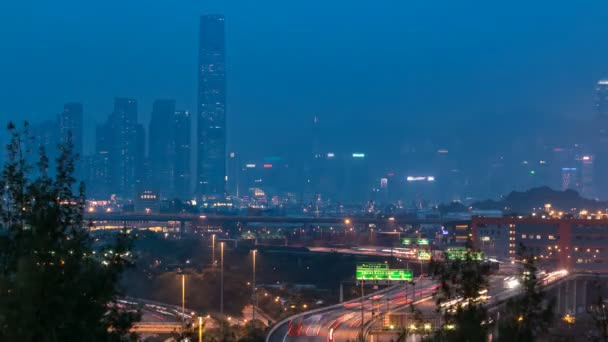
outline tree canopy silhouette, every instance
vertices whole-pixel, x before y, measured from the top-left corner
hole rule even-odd
[[[55,176],[49,175],[49,160],[44,149],[40,148],[38,161],[33,168],[27,161],[29,139],[27,122],[20,128],[11,123],[7,126],[10,139],[7,145],[5,160],[0,178],[0,341],[128,341],[137,338],[128,332],[133,322],[139,318],[139,312],[127,312],[113,304],[120,294],[117,284],[122,271],[129,266],[131,241],[125,233],[118,234],[102,248],[96,248],[83,219],[83,212],[85,204],[84,187],[81,183],[76,193],[73,189],[77,186],[74,178],[75,160],[71,139],[59,147],[60,152],[56,162]]]

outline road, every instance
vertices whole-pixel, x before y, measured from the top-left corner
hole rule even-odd
[[[334,341],[338,342],[355,340],[360,333],[362,326],[373,319],[384,315],[389,312],[403,307],[415,300],[423,298],[429,298],[436,291],[437,286],[433,280],[424,278],[418,281],[415,287],[409,286],[399,285],[366,297],[363,301],[357,299],[324,309],[316,310],[301,315],[295,316],[278,324],[271,332],[267,338],[267,342],[308,341]]]
[[[358,299],[323,309],[319,309],[291,317],[281,322],[271,330],[267,338],[266,342],[315,341],[336,342],[355,341],[361,332],[361,326],[370,322],[375,318],[381,317],[388,312],[402,311],[414,298],[417,307],[423,311],[423,316],[436,314],[432,296],[437,291],[438,286],[432,279],[422,278],[416,284],[415,291],[411,286],[407,286],[407,299],[404,285],[394,286],[383,292],[368,296],[362,301]],[[520,293],[520,285],[513,283],[505,282],[505,275],[494,275],[489,278],[490,288],[488,292],[487,305],[493,307]],[[563,279],[569,274],[565,270],[546,273],[539,277],[544,285],[553,284]],[[415,292],[415,298],[411,297]]]

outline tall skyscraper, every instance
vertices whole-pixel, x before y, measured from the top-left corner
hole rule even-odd
[[[55,164],[54,162],[58,154],[57,144],[59,141],[57,134],[58,132],[57,121],[49,120],[30,125],[30,133],[33,138],[31,142],[33,144],[29,148],[32,153],[28,154],[28,160],[33,166],[39,161],[39,152],[41,148],[45,151],[50,163],[49,171],[53,175],[55,168]]]
[[[142,138],[143,130],[137,122],[137,104],[136,100],[127,98],[115,98],[114,109],[108,120],[108,129],[105,133],[108,137],[110,148],[109,155],[112,192],[124,197],[130,198],[134,197],[136,184],[138,178],[138,162],[143,163],[143,156],[138,155],[143,153],[142,146]]]
[[[173,156],[174,154],[173,170],[174,196],[181,199],[185,199],[190,198],[192,194],[191,179],[191,117],[189,111],[176,111],[174,115],[173,125],[174,129],[174,138],[173,143],[174,149]]]
[[[165,197],[172,196],[173,188],[173,169],[174,151],[173,140],[175,135],[173,131],[175,110],[175,101],[171,100],[158,100],[153,103],[149,129],[149,150],[150,182],[155,188],[159,190],[161,197]]]
[[[225,40],[224,17],[220,15],[205,15],[200,18],[198,79],[197,138],[197,191],[200,196],[207,197],[218,197],[225,195],[226,161],[226,84],[225,61]]]
[[[66,143],[70,135],[74,148],[74,152],[82,158],[83,154],[83,105],[80,103],[71,102],[64,105],[64,110],[57,117],[59,133],[59,139],[60,143]]]
[[[80,103],[71,102],[64,105],[64,110],[57,116],[58,138],[60,143],[65,144],[70,139],[73,145],[73,151],[78,157],[75,164],[75,175],[77,180],[80,181],[83,176],[83,148],[84,144],[83,123],[83,105]]]
[[[111,141],[112,137],[112,132],[109,122],[96,126],[95,149],[95,153],[91,160],[92,168],[88,173],[90,174],[87,186],[87,196],[99,199],[107,199],[112,192],[112,171],[110,158],[111,154],[112,145]]]
[[[595,144],[595,175],[603,175],[608,173],[608,80],[604,79],[597,82],[595,90],[595,119],[594,126],[598,129]],[[597,177],[596,194],[599,199],[608,199],[608,177]]]

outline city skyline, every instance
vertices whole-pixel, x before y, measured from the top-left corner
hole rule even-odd
[[[81,129],[83,119],[68,119],[65,114],[73,111],[83,117],[83,103],[70,110],[78,102],[68,102],[58,118],[59,133],[51,132],[51,122],[40,122],[36,127],[42,145],[65,140],[65,127],[76,127],[77,151],[85,150],[86,141],[96,140],[93,153],[83,153],[83,164],[94,171],[85,172],[89,179],[107,179],[90,188],[106,196],[113,193],[132,198],[139,189],[157,188],[165,198],[179,193],[184,198],[189,183],[197,198],[210,196],[216,199],[224,195],[229,175],[250,183],[232,182],[229,193],[253,191],[259,187],[272,195],[293,192],[304,202],[317,201],[321,192],[332,192],[356,202],[377,198],[376,192],[382,192],[384,200],[395,200],[402,196],[419,197],[429,196],[441,201],[460,200],[469,197],[495,197],[508,191],[542,185],[576,190],[588,197],[604,197],[608,184],[599,176],[608,164],[603,156],[608,154],[601,131],[605,130],[606,82],[602,77],[593,82],[595,87],[590,89],[592,114],[588,119],[578,118],[600,128],[600,135],[584,135],[587,124],[564,125],[568,117],[556,117],[549,122],[541,117],[529,117],[522,126],[519,116],[501,118],[501,107],[491,116],[469,120],[443,117],[439,126],[432,117],[416,116],[410,121],[393,118],[391,123],[386,121],[391,115],[353,116],[345,126],[336,126],[338,114],[314,111],[307,114],[306,123],[296,117],[278,130],[275,126],[287,123],[278,118],[270,124],[232,109],[232,103],[239,103],[244,93],[232,94],[228,86],[232,58],[239,58],[239,46],[229,46],[234,27],[229,20],[225,35],[224,15],[203,13],[199,18],[198,40],[190,44],[198,47],[197,86],[196,111],[177,97],[158,97],[149,103],[140,101],[140,97],[115,97],[114,108],[105,123],[98,124],[96,134],[90,134],[90,124]],[[194,112],[192,124],[183,122],[181,127],[190,127],[189,141],[180,140],[182,158],[177,158],[175,123],[171,118],[179,112]],[[437,189],[429,192],[407,189],[393,190],[414,179],[431,177],[443,193],[437,198]],[[478,132],[501,127],[507,134],[497,137],[493,144],[478,144],[477,136],[463,132]],[[253,173],[245,167],[261,160],[265,173],[249,179],[243,175]],[[244,146],[241,139],[252,141],[252,146],[265,141],[267,149]],[[237,126],[249,120],[255,120],[245,134]],[[315,75],[321,79],[332,71],[321,70]],[[91,117],[88,104],[84,102],[84,117]],[[330,98],[341,100],[337,89],[330,94]],[[567,135],[555,135],[555,129],[568,131]],[[567,151],[567,157],[554,155],[558,151]],[[442,103],[452,96],[442,92]],[[365,134],[355,123],[365,123]],[[512,175],[508,181],[501,180],[501,175]],[[271,135],[264,134],[269,129],[274,129]],[[475,170],[474,163],[482,165]],[[388,89],[390,82],[381,88]]]
[[[7,4],[6,32],[12,33],[7,41],[5,78],[11,85],[2,94],[1,119],[15,114],[30,119],[53,113],[66,101],[84,102],[89,114],[85,119],[87,136],[91,137],[94,123],[101,123],[112,109],[108,101],[117,95],[138,98],[143,123],[147,123],[154,98],[174,98],[181,108],[195,112],[197,56],[198,14],[223,13],[229,18],[227,44],[230,50],[228,82],[231,110],[240,118],[231,125],[239,150],[275,148],[273,144],[254,139],[248,129],[254,121],[262,122],[260,133],[268,136],[277,126],[293,131],[317,114],[328,127],[336,128],[350,116],[353,129],[345,132],[345,141],[352,144],[373,113],[385,123],[395,122],[407,129],[409,121],[435,117],[453,121],[490,119],[477,125],[482,128],[491,127],[494,117],[512,117],[540,121],[543,116],[578,118],[591,118],[593,114],[593,88],[596,81],[607,75],[608,69],[600,56],[605,55],[603,44],[594,44],[606,33],[599,16],[607,5],[593,2],[578,7],[529,5],[517,2],[496,21],[489,20],[495,13],[493,6],[486,3],[472,12],[467,5],[431,4],[413,4],[355,5],[347,9],[314,1],[299,9],[301,17],[275,1],[255,5],[213,3],[200,5],[187,1],[171,7],[154,3],[143,8],[138,0],[126,6],[111,0],[95,10],[95,19],[86,7],[78,5],[69,8],[74,17],[66,16],[68,0],[28,12],[23,4]],[[66,38],[47,44],[25,44],[43,39],[38,31],[24,30],[35,19],[42,24],[56,22],[56,18],[62,18],[63,25],[46,25],[48,30]],[[44,84],[53,81],[53,86],[25,91],[25,85],[33,83],[29,72],[23,72],[27,61],[32,71],[45,75]],[[384,64],[373,72],[361,72],[359,66],[372,62],[373,51],[382,53]],[[43,72],[31,60],[40,55],[48,55],[45,63],[52,67]],[[440,80],[458,81],[458,87],[442,93]],[[550,15],[553,19],[536,26],[536,14]],[[105,34],[98,32],[104,22],[116,28]],[[89,137],[85,143],[86,152],[94,151],[94,139]],[[276,139],[294,141],[299,139],[279,132]],[[366,14],[370,24],[362,27],[357,21]],[[121,54],[102,53],[110,46],[120,50]],[[67,52],[60,57],[50,50],[55,47]],[[565,33],[565,26],[573,39],[556,39]],[[155,22],[154,17],[167,14],[167,21]],[[303,29],[311,19],[318,24],[313,28]],[[430,136],[435,135],[425,122],[420,122]],[[331,27],[334,17],[344,26]],[[101,77],[111,71],[116,77],[109,79]],[[358,98],[357,105],[347,103],[349,98]],[[434,94],[441,94],[442,101],[433,101]],[[390,19],[382,20],[385,13],[391,13]],[[86,68],[89,61],[99,67]],[[584,14],[585,22],[574,20]],[[452,58],[442,58],[452,52]]]

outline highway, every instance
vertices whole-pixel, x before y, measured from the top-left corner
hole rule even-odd
[[[337,305],[312,311],[292,317],[279,323],[272,329],[267,338],[267,342],[306,341],[334,341],[339,342],[348,340],[353,341],[359,336],[362,326],[373,319],[383,315],[388,312],[402,308],[412,302],[413,296],[417,300],[424,298],[429,300],[438,287],[432,279],[422,278],[416,284],[415,290],[412,286],[407,286],[407,299],[405,285],[397,285],[364,297],[363,304],[360,298]]]
[[[362,323],[366,327],[374,318],[380,318],[387,312],[403,311],[406,306],[414,300],[418,308],[422,310],[424,316],[436,314],[435,305],[432,296],[438,290],[438,286],[431,278],[423,278],[416,281],[415,294],[415,300],[412,296],[414,290],[411,286],[407,286],[407,300],[405,285],[397,285],[364,297],[363,304],[360,298],[340,304],[303,313],[289,318],[280,322],[272,329],[267,337],[266,342],[313,341],[333,341],[337,342],[354,341],[360,336]],[[495,307],[510,298],[519,294],[521,285],[516,281],[505,281],[505,275],[494,275],[489,278],[490,288],[484,295],[487,307]],[[561,270],[542,274],[539,278],[543,285],[547,286],[558,282],[567,276],[568,272]],[[458,304],[457,299],[454,305]]]

